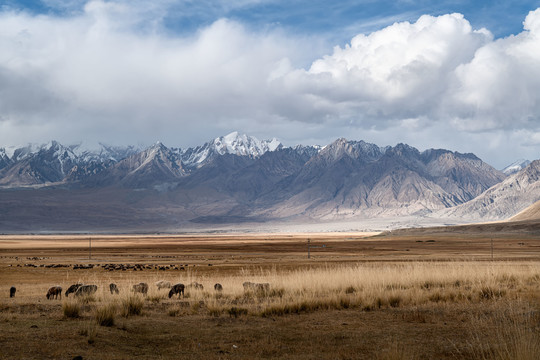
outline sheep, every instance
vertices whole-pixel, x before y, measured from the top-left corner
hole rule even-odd
[[[173,295],[179,294],[178,295],[179,298],[181,294],[183,297],[184,295],[184,288],[185,288],[184,284],[179,283],[174,285],[173,285],[170,290],[168,295],[170,299]]]
[[[221,292],[223,290],[223,286],[219,283],[216,283],[214,286],[214,290],[217,291]]]
[[[254,289],[256,287],[256,283],[248,282],[244,282],[243,285],[244,291],[248,291]]]
[[[78,297],[84,295],[90,295],[94,294],[97,290],[97,285],[81,285],[76,291],[74,295]]]
[[[53,297],[57,300],[59,295],[61,300],[62,292],[62,287],[58,286],[54,286],[49,288],[47,293],[46,296],[47,299],[52,299]]]
[[[197,290],[203,290],[204,288],[205,287],[201,284],[197,282],[193,282],[187,287],[192,288],[193,288]]]
[[[259,283],[245,282],[243,283],[244,291],[246,291],[267,292],[270,288],[270,284],[268,283]]]
[[[76,292],[79,287],[83,285],[82,283],[77,283],[72,285],[66,290],[65,295],[67,298],[69,294],[74,293]]]
[[[169,281],[161,280],[159,281],[158,281],[154,284],[156,285],[158,289],[167,288],[171,289],[171,283]]]
[[[16,292],[16,288],[12,286],[10,289],[10,298],[13,298],[14,297]]]
[[[114,283],[110,283],[109,285],[109,289],[111,294],[119,294],[119,290],[116,284]]]
[[[143,282],[141,282],[141,283],[133,285],[133,288],[132,288],[134,292],[138,292],[143,294],[146,295],[148,291],[148,284]]]

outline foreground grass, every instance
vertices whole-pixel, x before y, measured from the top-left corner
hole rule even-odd
[[[299,358],[343,358],[389,359],[394,358],[520,359],[537,358],[540,335],[540,263],[501,263],[455,262],[441,263],[364,264],[283,271],[244,270],[227,276],[199,277],[194,273],[168,280],[188,284],[194,280],[204,284],[205,290],[187,289],[185,297],[169,299],[166,289],[157,290],[153,284],[161,275],[148,276],[144,280],[151,284],[148,296],[131,293],[130,286],[142,279],[134,274],[119,281],[120,295],[112,295],[105,290],[110,279],[100,279],[94,272],[92,281],[99,284],[99,292],[89,298],[44,301],[40,295],[0,300],[0,340],[8,345],[4,352],[8,358],[55,358],[82,355],[86,358],[98,358],[99,351],[104,351],[108,358],[138,357],[143,358],[255,358],[276,357]],[[271,283],[269,291],[243,291],[243,281]],[[16,341],[17,337],[28,333],[28,351]],[[216,281],[223,285],[223,292],[213,291],[213,285]],[[49,347],[51,341],[62,345],[59,349]],[[31,290],[22,288],[21,292],[27,293]]]

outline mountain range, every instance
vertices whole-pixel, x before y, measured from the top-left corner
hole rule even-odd
[[[528,164],[523,160],[513,166],[522,168],[508,175],[491,167],[473,154],[464,154],[442,149],[430,149],[422,152],[405,144],[383,147],[361,141],[339,139],[325,146],[305,146],[285,147],[276,139],[261,141],[253,137],[234,132],[214,139],[200,146],[184,149],[168,147],[159,142],[147,148],[131,146],[118,147],[99,144],[91,148],[82,144],[66,146],[54,141],[42,146],[0,149],[0,231],[49,231],[131,229],[177,229],[188,223],[223,223],[355,219],[404,216],[428,216],[470,219],[489,219],[513,216],[540,198],[539,160]]]

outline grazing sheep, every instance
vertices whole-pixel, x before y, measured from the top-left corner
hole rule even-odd
[[[204,288],[205,287],[201,284],[197,282],[193,282],[187,287],[192,288],[193,288],[197,290],[203,290]]]
[[[76,290],[75,295],[75,296],[90,295],[94,294],[97,290],[97,285],[82,285]]]
[[[50,288],[49,289],[46,295],[47,300],[48,299],[52,299],[53,297],[57,300],[59,295],[61,300],[62,292],[62,287],[58,286],[54,286]]]
[[[148,284],[143,282],[141,282],[141,283],[133,285],[133,291],[136,292],[142,293],[142,294],[146,295],[148,291]]]
[[[12,286],[10,289],[10,298],[13,298],[14,297],[16,292],[16,288]]]
[[[179,283],[174,285],[173,285],[170,290],[168,295],[170,299],[173,295],[179,294],[178,295],[179,299],[181,294],[183,297],[184,295],[184,288],[185,288],[184,284]]]
[[[220,283],[216,283],[214,286],[214,290],[217,291],[222,291],[223,289],[222,285]]]
[[[82,283],[77,283],[72,285],[66,290],[65,295],[67,298],[69,294],[74,293],[76,292],[79,287],[83,285]]]
[[[110,293],[113,294],[119,294],[119,290],[116,284],[114,283],[110,283],[112,284],[109,284]]]
[[[268,283],[259,283],[245,282],[243,283],[244,291],[245,291],[268,292],[270,288],[270,284]]]
[[[244,282],[243,285],[244,291],[248,291],[253,289],[254,288],[256,284],[251,282]]]
[[[167,288],[170,289],[171,287],[171,283],[169,281],[161,280],[159,281],[158,281],[154,284],[157,286],[158,290],[163,288]]]

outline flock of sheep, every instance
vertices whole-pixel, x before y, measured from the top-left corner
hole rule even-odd
[[[77,283],[70,286],[65,292],[66,297],[73,293],[77,297],[85,295],[93,295],[97,290],[97,285],[86,285],[81,283]],[[172,285],[170,281],[160,280],[155,283],[158,290],[166,288],[170,289],[168,296],[170,298],[175,295],[184,296],[185,284],[179,283]],[[270,283],[262,283],[244,282],[243,285],[244,291],[264,292],[268,292],[270,288]],[[48,289],[46,296],[47,299],[61,299],[63,288],[60,286],[53,286]],[[142,282],[132,286],[132,291],[146,295],[148,292],[149,287],[147,283]],[[113,283],[109,283],[109,290],[111,294],[119,294],[119,289],[117,285]],[[204,286],[197,282],[193,282],[186,287],[198,290],[203,290]],[[214,290],[218,292],[223,291],[223,286],[217,282],[214,286]],[[10,287],[10,297],[14,297],[16,292],[16,287]]]

